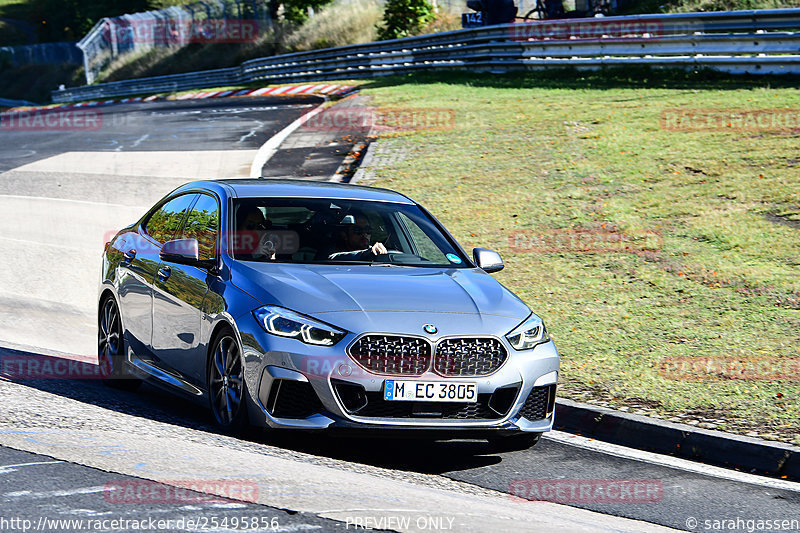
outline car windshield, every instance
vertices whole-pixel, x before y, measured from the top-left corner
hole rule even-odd
[[[234,259],[248,261],[331,264],[350,263],[391,264],[421,267],[470,267],[461,251],[418,206],[398,203],[314,198],[245,198],[234,201],[232,238],[230,245]]]

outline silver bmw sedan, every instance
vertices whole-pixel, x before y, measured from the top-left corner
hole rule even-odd
[[[497,446],[517,449],[531,446],[552,426],[560,356],[541,319],[519,298],[489,275],[504,268],[499,253],[476,247],[470,257],[427,210],[404,195],[385,189],[305,181],[260,179],[188,182],[162,199],[138,221],[117,233],[105,248],[99,294],[98,362],[109,385],[134,389],[143,379],[208,406],[221,429],[234,432],[250,425],[301,430],[393,432],[399,436],[435,438],[485,438]]]

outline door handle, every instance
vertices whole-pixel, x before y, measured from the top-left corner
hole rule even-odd
[[[136,254],[136,250],[135,249],[131,249],[126,252],[124,252],[123,257],[124,255],[124,260],[126,263],[130,263],[135,258]]]
[[[158,269],[158,277],[160,281],[164,282],[170,277],[171,273],[171,269],[169,266],[165,266]]]

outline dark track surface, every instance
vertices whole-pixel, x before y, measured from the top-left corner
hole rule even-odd
[[[346,531],[345,524],[306,513],[292,513],[249,502],[254,500],[259,487],[253,483],[230,482],[218,488],[245,496],[241,501],[210,496],[195,492],[57,460],[41,455],[0,447],[0,531],[28,530],[53,531],[107,530],[111,531],[200,530],[204,529],[254,530],[235,526],[255,522],[262,531],[276,530],[305,531]],[[134,522],[154,526],[141,528],[134,526]],[[158,528],[159,521],[172,527]]]
[[[95,113],[94,123],[99,127],[82,129],[57,127],[44,131],[29,131],[24,128],[0,130],[0,172],[68,151],[164,151],[205,150],[256,150],[272,136],[321,101],[318,97],[280,97],[231,98],[103,105],[92,107],[65,109],[59,112],[74,117],[81,113]]]

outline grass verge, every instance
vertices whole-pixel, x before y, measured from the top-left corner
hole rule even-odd
[[[508,267],[496,276],[545,319],[562,355],[561,395],[719,429],[749,433],[800,444],[800,373],[788,363],[800,357],[800,222],[800,162],[797,153],[799,126],[779,131],[722,127],[681,132],[664,125],[665,109],[749,110],[800,109],[800,93],[792,80],[731,78],[721,75],[632,72],[628,70],[586,75],[566,72],[549,76],[423,76],[387,79],[361,86],[377,106],[398,109],[445,108],[455,117],[452,129],[411,131],[386,140],[400,156],[378,170],[375,184],[403,191],[430,208],[465,247],[482,246],[500,250]],[[666,363],[698,360],[724,361],[734,358],[752,365],[739,372],[707,365],[694,374]],[[613,244],[621,235],[631,239],[627,250]],[[752,361],[766,364],[759,375]]]
[[[358,0],[351,2],[335,2],[325,7],[301,26],[278,25],[262,34],[254,42],[238,43],[215,43],[203,44],[197,43],[175,48],[157,48],[138,53],[132,53],[121,56],[104,68],[97,78],[98,83],[136,78],[174,74],[236,66],[247,60],[279,54],[374,41],[377,37],[376,24],[380,22],[382,14],[381,5],[377,0]]]

